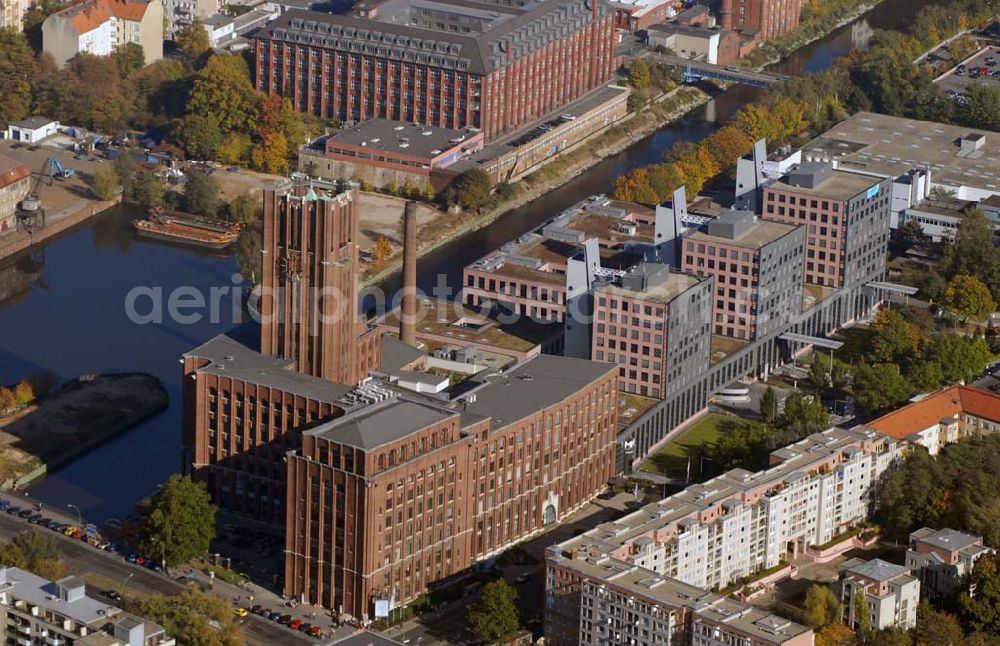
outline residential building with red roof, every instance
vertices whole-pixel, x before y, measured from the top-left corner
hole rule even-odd
[[[59,67],[81,52],[102,56],[110,55],[117,47],[134,42],[143,48],[145,64],[149,64],[162,58],[164,32],[164,16],[162,4],[157,0],[85,0],[49,16],[42,25],[43,51],[52,55]]]
[[[31,182],[31,172],[26,166],[4,155],[0,155],[0,236],[16,230],[16,212],[18,204],[25,198],[30,190]]]
[[[1000,431],[1000,395],[972,387],[955,385],[925,396],[914,402],[870,422],[868,426],[894,438],[925,446],[932,455],[937,453],[942,445],[975,434]]]

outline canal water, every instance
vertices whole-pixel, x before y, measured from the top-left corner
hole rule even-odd
[[[176,288],[187,285],[207,295],[211,288],[231,286],[238,265],[233,257],[136,240],[128,223],[137,214],[121,207],[47,243],[35,253],[0,263],[0,384],[10,383],[28,375],[45,372],[67,380],[82,374],[113,371],[141,371],[157,375],[171,396],[168,410],[112,440],[29,488],[30,495],[51,506],[78,505],[89,519],[99,521],[130,514],[135,503],[155,490],[156,485],[180,469],[181,354],[233,326],[231,316],[214,323],[207,315],[197,322],[181,324],[165,314],[160,322],[137,324],[126,314],[126,298],[138,285],[146,290],[138,302],[141,313],[149,313],[149,296],[159,287],[164,302]],[[442,273],[456,289],[464,265],[530,229],[588,195],[609,191],[613,178],[631,169],[660,160],[664,150],[679,140],[699,141],[757,93],[754,89],[736,85],[680,121],[670,125],[525,206],[508,213],[495,222],[421,259],[418,274],[420,286],[429,291]],[[887,0],[867,15],[794,54],[774,69],[795,73],[824,69],[855,46],[865,46],[874,28],[905,28],[915,11],[931,0]]]

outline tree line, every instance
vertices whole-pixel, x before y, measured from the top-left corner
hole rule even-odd
[[[774,86],[757,101],[742,107],[730,122],[698,144],[680,141],[666,151],[662,162],[639,168],[617,178],[614,184],[614,196],[618,199],[648,203],[659,203],[670,198],[676,188],[686,184],[689,194],[698,193],[707,181],[732,169],[737,159],[751,150],[755,140],[765,138],[771,147],[793,141],[810,132],[821,130],[857,111],[869,111],[1000,131],[1000,89],[994,85],[979,84],[969,87],[967,102],[958,107],[933,81],[933,72],[927,64],[916,65],[912,62],[926,49],[972,25],[984,26],[992,20],[991,0],[955,0],[926,7],[916,13],[910,32],[879,31],[873,36],[869,50],[854,50],[828,70],[803,76]]]
[[[296,112],[287,98],[264,94],[254,89],[247,61],[239,54],[217,54],[210,51],[204,27],[196,22],[177,35],[180,58],[167,58],[145,65],[142,48],[133,42],[117,48],[110,57],[79,53],[60,70],[48,54],[35,52],[26,34],[9,29],[0,29],[0,79],[5,80],[5,91],[0,94],[0,125],[41,113],[63,123],[78,125],[96,132],[119,135],[134,131],[154,131],[182,150],[189,159],[218,160],[224,163],[246,165],[265,172],[282,172],[308,133],[319,134],[324,124],[310,115]]]

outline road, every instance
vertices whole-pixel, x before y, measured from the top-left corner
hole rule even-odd
[[[128,563],[121,556],[99,550],[83,542],[43,528],[32,527],[25,520],[0,512],[0,539],[6,541],[29,528],[52,535],[58,539],[68,571],[84,578],[96,578],[116,583],[119,588],[125,585],[125,594],[155,594],[173,595],[184,592],[188,586],[160,573]],[[243,626],[247,645],[258,646],[316,644],[317,640],[256,616],[247,617]],[[215,585],[216,593],[229,593],[238,589],[218,581]],[[45,515],[63,520],[63,516],[44,510]],[[91,595],[96,595],[100,590],[90,589]],[[66,517],[65,521],[70,523],[73,519]],[[230,594],[227,600],[236,595]]]

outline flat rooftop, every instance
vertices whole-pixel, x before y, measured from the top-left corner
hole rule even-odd
[[[208,364],[195,372],[228,377],[289,392],[322,402],[335,403],[352,389],[348,386],[303,374],[292,369],[292,361],[259,353],[260,328],[256,322],[250,321],[225,334],[218,336],[182,355],[186,357],[195,357],[208,360]]]
[[[766,644],[785,644],[787,640],[810,631],[808,627],[771,612],[728,597],[719,597],[710,602],[695,606],[695,616],[720,624],[752,636],[753,643]]]
[[[401,642],[399,642],[374,632],[366,630],[331,643],[327,646],[402,646]]]
[[[706,226],[700,227],[692,232],[686,239],[711,243],[729,245],[744,248],[757,249],[776,241],[793,232],[798,227],[794,225],[757,218],[753,226],[741,235],[733,238],[708,234]]]
[[[335,442],[367,450],[394,442],[458,415],[456,412],[406,399],[390,399],[385,401],[367,406],[325,423],[319,425],[305,433]]]
[[[16,598],[24,600],[33,605],[41,606],[78,623],[90,626],[98,622],[103,622],[121,611],[118,608],[84,595],[72,601],[65,601],[60,598],[60,583],[72,587],[82,587],[84,583],[75,577],[68,577],[58,582],[53,582],[16,567],[5,567],[5,581],[0,582],[0,589],[6,589]]]
[[[651,301],[668,303],[692,287],[708,279],[690,274],[674,271],[664,272],[661,278],[654,283],[647,285],[645,289],[639,290],[629,289],[618,284],[610,283],[598,287],[597,291],[614,295],[630,297],[640,296]]]
[[[840,168],[889,177],[897,177],[915,168],[927,167],[931,170],[933,183],[955,186],[969,186],[1000,192],[1000,133],[986,132],[984,145],[972,156],[960,156],[959,141],[969,134],[969,128],[865,112],[860,112],[838,124],[801,148],[806,156],[824,156],[838,161]]]
[[[464,142],[479,133],[476,129],[452,129],[418,125],[406,122],[377,118],[364,121],[357,125],[343,130],[326,138],[325,149],[335,148],[339,144],[369,148],[374,150],[424,158],[430,160],[454,148],[461,148]]]
[[[787,176],[773,182],[774,188],[800,194],[839,200],[848,200],[866,191],[873,185],[879,182],[880,178],[874,177],[856,172],[852,172],[842,169],[834,169],[829,178],[812,188],[794,185],[787,181]]]
[[[537,355],[505,373],[488,378],[485,385],[475,390],[475,401],[467,404],[465,411],[479,416],[493,418],[493,431],[565,400],[609,373],[617,374],[617,367],[613,364],[553,355]]]
[[[422,333],[449,340],[456,346],[464,346],[469,344],[490,346],[501,350],[505,349],[517,352],[527,352],[554,334],[556,326],[532,322],[529,317],[517,317],[516,323],[504,324],[496,319],[464,306],[460,302],[420,298],[418,304],[416,329],[418,335]],[[399,325],[399,310],[393,310],[382,319],[381,324],[397,330]]]
[[[975,202],[944,196],[937,196],[923,200],[907,210],[923,213],[952,217],[961,218],[965,216],[967,210],[975,206]]]

